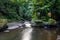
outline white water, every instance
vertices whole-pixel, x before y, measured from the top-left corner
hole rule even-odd
[[[27,27],[31,27],[31,26],[30,22],[26,22],[28,21],[24,22],[26,28]]]

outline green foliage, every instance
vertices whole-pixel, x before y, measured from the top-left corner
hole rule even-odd
[[[7,0],[3,1],[5,0],[0,0],[0,18],[6,18],[14,21],[15,19],[15,21],[18,20],[34,20],[32,21],[37,20],[39,20],[37,19],[41,20],[39,19],[41,17],[43,16],[47,16],[48,11],[52,12],[52,14],[60,13],[60,0]],[[38,16],[38,11],[40,13]],[[44,19],[45,19],[45,18],[44,17]],[[38,17],[39,16],[39,18]]]
[[[0,0],[0,11],[1,15],[2,15],[6,18],[14,20],[18,20],[16,19],[20,20],[19,19],[18,10],[17,12],[18,8],[19,5],[16,3],[11,2],[6,0],[7,1]]]

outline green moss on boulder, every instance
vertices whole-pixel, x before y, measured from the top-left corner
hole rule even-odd
[[[4,25],[6,25],[8,21],[7,19],[0,19],[0,27],[4,27]]]

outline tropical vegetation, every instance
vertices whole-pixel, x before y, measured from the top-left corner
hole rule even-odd
[[[32,21],[39,20],[43,20],[47,21],[47,19],[52,18],[52,19],[56,19],[57,21],[57,16],[55,16],[60,14],[60,0],[0,0],[0,18],[3,19],[7,19],[11,21],[15,21],[19,20],[17,21],[24,20],[28,20]],[[49,11],[50,12],[52,16],[50,18],[48,15]]]

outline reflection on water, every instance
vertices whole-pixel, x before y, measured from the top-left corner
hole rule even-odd
[[[22,32],[22,39],[20,40],[31,40],[31,39],[33,28],[26,28],[28,29],[24,29]]]
[[[15,38],[16,38],[18,33],[17,32],[17,28],[16,30],[12,30],[9,32],[0,32],[0,40],[15,40]]]
[[[42,28],[38,29],[40,28],[24,28],[23,30],[19,32],[19,36],[20,34],[19,39],[20,40],[56,40],[57,37],[56,32],[55,30],[47,30]]]
[[[57,34],[56,36],[56,31],[52,30],[47,30],[42,28],[38,29],[40,28],[25,28],[21,29],[11,30],[11,31],[7,33],[2,33],[4,32],[0,33],[0,40],[56,40],[57,36],[56,38]]]

